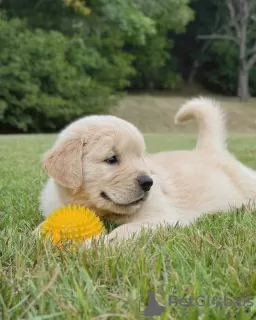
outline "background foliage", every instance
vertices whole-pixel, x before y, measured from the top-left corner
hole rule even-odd
[[[109,107],[113,105],[121,93],[128,90],[173,90],[183,87],[188,80],[204,84],[208,89],[225,94],[235,94],[237,82],[237,48],[224,41],[214,41],[203,51],[203,42],[197,39],[197,34],[210,32],[214,25],[217,13],[222,18],[225,13],[219,1],[207,0],[160,0],[156,2],[147,0],[89,0],[85,2],[81,0],[3,0],[1,3],[0,26],[0,123],[2,132],[47,132],[56,131],[77,117],[88,114],[108,112]],[[251,94],[256,94],[256,68],[251,73],[250,84]]]

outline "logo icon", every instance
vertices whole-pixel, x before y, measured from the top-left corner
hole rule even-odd
[[[156,302],[155,293],[153,292],[149,292],[148,297],[148,302],[146,307],[144,311],[144,316],[161,316],[163,312],[167,309],[166,308],[158,304],[157,300]]]

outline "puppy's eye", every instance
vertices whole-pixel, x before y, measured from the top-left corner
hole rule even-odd
[[[104,161],[107,162],[107,163],[112,165],[113,164],[117,164],[118,162],[118,160],[116,156],[113,156],[109,158]]]

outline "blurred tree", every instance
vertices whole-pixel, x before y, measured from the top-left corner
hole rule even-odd
[[[129,85],[129,76],[136,72],[132,66],[133,56],[123,50],[125,42],[132,39],[133,43],[145,43],[146,36],[155,32],[154,21],[144,15],[138,10],[132,6],[132,2],[115,0],[110,4],[105,0],[92,1],[93,5],[88,1],[91,12],[87,15],[82,12],[76,12],[72,6],[68,7],[62,0],[50,1],[46,0],[37,2],[30,0],[11,1],[2,3],[10,19],[0,16],[1,31],[0,38],[1,43],[0,54],[0,123],[6,127],[14,128],[24,131],[54,131],[75,118],[85,114],[104,112],[113,100],[113,95]],[[26,20],[12,18],[18,16]],[[40,25],[44,30],[38,29]]]
[[[73,8],[76,12],[80,13],[85,16],[89,14],[90,13],[90,9],[85,5],[84,1],[80,0],[63,0],[64,4],[68,7],[69,7]]]
[[[196,37],[203,32],[209,34],[216,31],[219,25],[221,16],[220,14],[221,10],[218,2],[219,0],[192,0],[190,5],[195,14],[195,18],[186,26],[186,31],[180,34],[172,33],[171,37],[174,43],[174,53],[178,58],[178,67],[184,78],[188,80],[189,84],[192,84],[196,81],[201,81],[201,76],[199,76],[205,72],[201,68],[208,59],[210,50],[214,40],[210,39],[203,42]]]
[[[172,51],[173,45],[173,41],[169,36],[170,32],[181,33],[185,31],[185,27],[194,17],[193,12],[189,6],[189,0],[160,0],[156,2],[147,0],[138,0],[137,2],[143,13],[155,21],[156,28],[156,32],[147,36],[146,44],[144,45],[128,43],[126,47],[127,50],[135,55],[134,65],[137,72],[135,76],[132,79],[132,87],[139,89],[158,89],[175,88],[179,83],[181,79],[180,75],[177,71],[177,62]]]
[[[26,17],[30,28],[41,28],[45,30],[57,30],[68,36],[79,35],[85,43],[94,48],[108,64],[110,68],[108,75],[102,73],[102,81],[109,81],[111,75],[114,87],[119,83],[119,87],[148,88],[174,88],[181,79],[176,69],[176,61],[172,56],[173,41],[168,38],[169,31],[183,32],[186,24],[193,18],[193,11],[188,7],[189,0],[161,0],[157,2],[146,0],[93,0],[54,0],[45,0],[41,1],[29,0],[4,0],[3,6],[10,16]]]
[[[9,20],[0,14],[0,41],[1,45],[0,54],[0,119],[1,127],[27,132],[54,131],[58,130],[73,119],[86,114],[107,112],[107,107],[113,103],[113,95],[117,88],[101,81],[102,73],[109,73],[109,63],[103,59],[93,47],[86,46],[84,42],[78,37],[68,38],[56,31],[46,32],[40,29],[32,30],[28,29],[25,22],[17,18]]]
[[[201,81],[206,85],[209,90],[223,94],[228,95],[237,95],[238,73],[239,58],[237,46],[227,41],[215,40],[214,41],[209,50],[205,56],[204,63],[200,69],[200,73],[199,71]],[[250,94],[256,96],[256,67],[254,66],[250,72],[249,82]]]
[[[239,59],[238,66],[238,77],[237,94],[242,101],[247,101],[250,95],[249,90],[249,75],[252,68],[256,62],[256,0],[225,0],[223,12],[227,18],[219,20],[224,20],[217,31],[207,35],[199,35],[197,38],[211,40],[222,40],[234,43],[238,48],[238,55]]]

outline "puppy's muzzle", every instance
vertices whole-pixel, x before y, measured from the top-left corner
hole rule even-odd
[[[146,192],[149,191],[153,184],[153,181],[151,177],[144,175],[139,177],[137,178],[139,179],[137,179],[141,188],[142,188],[142,190]]]

